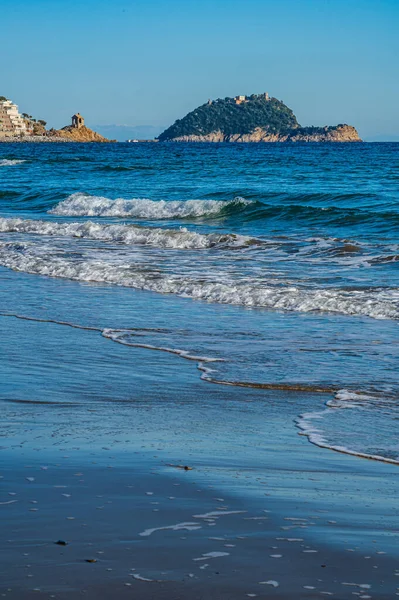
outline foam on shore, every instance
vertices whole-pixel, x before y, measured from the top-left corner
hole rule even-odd
[[[319,447],[354,456],[392,464],[399,465],[399,458],[392,458],[388,456],[372,453],[362,452],[348,446],[335,443],[328,440],[326,430],[328,426],[328,419],[336,410],[365,410],[368,406],[380,401],[379,397],[359,392],[351,391],[343,389],[338,391],[333,398],[327,401],[325,409],[301,414],[296,421],[296,425],[301,431],[301,435],[306,436],[311,443]],[[394,399],[390,400],[386,400],[397,406],[397,400]]]
[[[136,265],[129,261],[107,262],[103,260],[70,255],[56,249],[34,244],[16,243],[0,243],[0,265],[14,270],[33,274],[64,278],[82,282],[91,282],[129,287],[165,294],[172,294],[187,298],[215,303],[308,313],[318,311],[357,316],[366,316],[378,319],[399,319],[399,293],[392,290],[376,289],[356,291],[349,291],[341,289],[310,289],[292,285],[276,286],[267,285],[254,281],[250,283],[218,280],[214,281],[162,272],[154,263],[154,267]]]

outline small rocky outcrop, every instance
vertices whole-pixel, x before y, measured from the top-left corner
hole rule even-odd
[[[298,130],[291,132],[286,141],[293,142],[360,142],[362,141],[355,127],[345,124],[334,126],[301,128],[298,129]]]
[[[52,135],[56,137],[66,138],[67,139],[74,142],[107,142],[111,141],[104,137],[87,127],[83,126],[77,128],[73,126],[67,126],[59,130],[53,130]]]

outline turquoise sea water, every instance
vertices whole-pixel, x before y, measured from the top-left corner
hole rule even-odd
[[[188,386],[210,382],[242,388],[242,403],[252,394],[267,394],[266,388],[291,390],[305,399],[299,403],[291,435],[303,434],[322,448],[399,463],[398,421],[399,221],[399,144],[274,145],[85,144],[0,144],[0,294],[3,331],[1,346],[8,358],[2,362],[3,400],[84,405],[95,402],[105,417],[117,401],[133,402],[128,369],[138,368],[143,386],[133,391],[150,410],[155,388],[173,404],[184,398]],[[149,349],[148,362],[130,365],[137,346]],[[186,360],[194,366],[188,377],[180,367]],[[95,346],[105,342],[111,356],[107,358]],[[93,347],[84,336],[97,336]],[[112,374],[106,371],[107,360],[113,365]],[[13,314],[33,321],[15,320]],[[152,394],[143,392],[150,382]],[[227,407],[221,403],[220,419]]]

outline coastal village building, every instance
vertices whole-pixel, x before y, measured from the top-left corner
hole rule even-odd
[[[18,106],[9,100],[5,99],[6,100],[0,100],[0,136],[6,137],[26,135],[28,132],[25,121],[18,110]]]
[[[72,127],[79,129],[79,128],[84,127],[84,118],[79,114],[81,113],[77,113],[72,116]]]

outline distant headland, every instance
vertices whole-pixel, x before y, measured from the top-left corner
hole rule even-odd
[[[189,113],[183,118],[178,120],[158,137],[158,141],[177,142],[361,142],[358,132],[353,126],[342,124],[334,126],[316,127],[301,127],[293,111],[282,102],[266,93],[248,96],[237,96],[233,98],[218,99],[214,101],[210,100]]]
[[[71,119],[71,125],[66,126],[59,130],[54,129],[46,130],[47,123],[43,120],[38,120],[26,113],[20,114],[17,105],[10,100],[3,96],[0,96],[0,142],[14,142],[18,141],[29,142],[108,142],[111,141],[85,126],[84,119],[79,113],[74,114]]]

